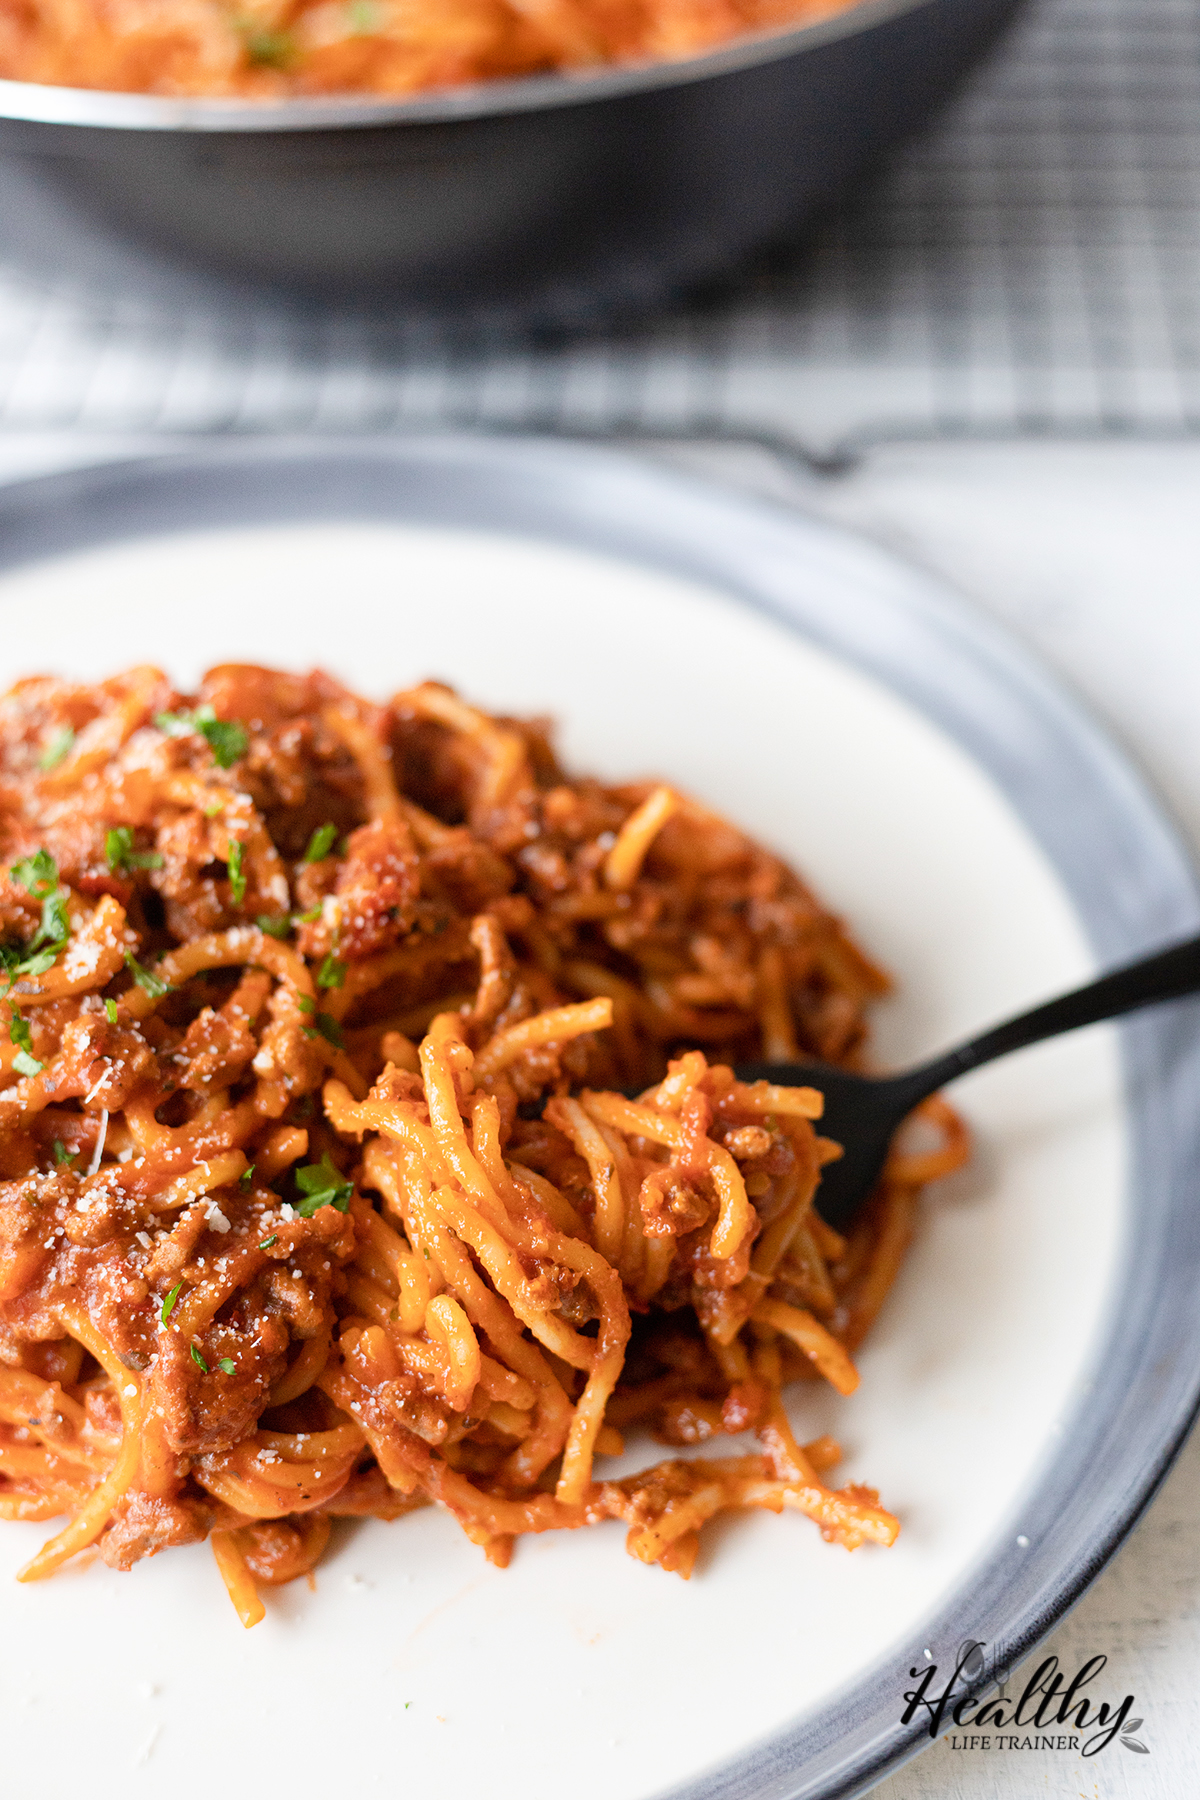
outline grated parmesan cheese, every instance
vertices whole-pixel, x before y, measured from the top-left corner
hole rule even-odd
[[[106,1063],[103,1072],[84,1098],[83,1105],[88,1104],[105,1084],[111,1071],[111,1063]]]

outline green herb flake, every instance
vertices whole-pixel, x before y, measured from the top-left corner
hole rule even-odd
[[[223,769],[230,768],[245,755],[249,745],[248,734],[239,722],[218,719],[212,707],[206,703],[191,713],[159,714],[155,716],[155,725],[168,736],[179,737],[198,733],[206,739],[213,753],[214,761]]]
[[[55,956],[67,943],[70,933],[70,924],[66,909],[67,896],[60,888],[43,899],[41,923],[38,930],[29,947],[31,952],[36,952],[43,947],[51,949]]]
[[[77,1159],[76,1155],[69,1153],[61,1140],[55,1139],[53,1143],[53,1156],[56,1167],[60,1168],[65,1167],[70,1168]]]
[[[266,914],[258,914],[256,921],[258,927],[266,934],[276,939],[285,939],[291,934],[292,924],[290,917],[276,918]]]
[[[320,1036],[334,1048],[341,1050],[344,1046],[344,1035],[340,1025],[330,1014],[323,1012],[316,1012],[312,1026],[304,1027],[304,1035],[309,1038]]]
[[[295,1204],[295,1210],[302,1218],[310,1218],[322,1207],[329,1205],[344,1213],[348,1210],[349,1200],[353,1190],[353,1184],[345,1180],[330,1160],[327,1151],[319,1163],[297,1169],[295,1173],[296,1184],[304,1197]]]
[[[161,1310],[161,1322],[165,1326],[183,1288],[185,1284],[181,1279],[165,1298]]]
[[[255,26],[243,27],[243,38],[247,59],[251,65],[284,69],[294,60],[296,52],[295,42],[291,34],[285,31],[275,31]]]
[[[320,1033],[333,1047],[340,1049],[344,1048],[344,1036],[340,1024],[333,1016],[323,1012],[318,1012],[315,1019],[316,1028]]]
[[[160,713],[155,716],[154,724],[166,736],[177,737],[192,735],[196,729],[192,715],[185,713],[176,714],[168,713]]]
[[[41,899],[58,887],[59,873],[56,861],[43,847],[32,856],[21,859],[10,868],[11,877],[25,888],[33,897]]]
[[[133,850],[133,832],[131,827],[111,827],[106,831],[105,842],[105,855],[111,873],[121,872],[126,866],[126,860]]]
[[[273,1246],[278,1240],[278,1234],[273,1234],[256,1246],[261,1250],[266,1250]]]
[[[32,1037],[29,1022],[17,1015],[12,1018],[9,1030],[10,1041],[18,1048],[13,1060],[13,1066],[19,1074],[31,1078],[40,1074],[45,1066],[32,1055]]]
[[[232,899],[236,905],[241,905],[244,900],[247,886],[247,875],[243,866],[244,856],[244,847],[241,841],[232,838],[229,843],[227,864]]]
[[[338,838],[338,827],[332,823],[326,823],[313,832],[302,859],[306,863],[313,863],[321,861],[328,857]]]
[[[297,1004],[301,1012],[307,1015],[313,1014],[316,1010],[316,1001],[307,995],[301,993],[297,995]]]
[[[248,735],[240,722],[217,719],[210,708],[200,708],[196,714],[197,728],[210,744],[216,765],[227,770],[244,757],[249,747]]]
[[[105,1009],[108,1020],[114,1026],[118,1024],[119,1018],[117,1002],[111,998],[105,999]]]
[[[324,989],[339,988],[343,985],[347,967],[346,962],[338,959],[331,951],[323,960],[317,975],[317,987]]]
[[[293,913],[292,918],[293,924],[302,924],[313,923],[321,917],[323,909],[323,904],[319,902],[304,913]]]
[[[218,1360],[217,1368],[227,1375],[232,1375],[236,1373],[236,1365],[234,1361],[228,1357],[223,1357]]]
[[[65,759],[75,740],[75,731],[68,725],[62,725],[50,738],[38,759],[38,769],[44,773],[52,771]]]
[[[248,1191],[250,1188],[256,1165],[257,1164],[251,1163],[239,1178],[238,1183],[239,1188],[243,1191]]]
[[[38,975],[53,966],[59,952],[56,948],[22,956],[20,950],[10,945],[0,945],[0,965],[8,975],[8,989],[21,975]]]
[[[195,1344],[190,1347],[191,1358],[204,1375],[210,1373],[208,1364]]]
[[[130,951],[125,951],[124,960],[137,985],[151,998],[158,999],[173,991],[171,985],[140,964]]]
[[[127,826],[120,826],[107,829],[105,839],[105,853],[109,868],[114,874],[146,869],[161,869],[164,865],[164,859],[158,852],[137,850],[134,846],[134,830]]]
[[[55,957],[53,953],[44,952],[35,957],[23,956],[21,947],[8,944],[0,944],[0,965],[8,979],[2,991],[5,995],[10,992],[19,975],[31,973],[39,973],[54,962]]]

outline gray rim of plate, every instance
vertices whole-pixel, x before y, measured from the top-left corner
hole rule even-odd
[[[687,85],[782,58],[839,38],[852,36],[926,4],[930,0],[858,0],[844,12],[790,29],[747,34],[702,55],[481,83],[407,97],[334,96],[274,101],[132,94],[0,80],[0,118],[121,130],[183,130],[218,133],[323,130],[455,121],[584,104],[608,98]]]
[[[327,519],[382,521],[507,533],[590,550],[708,584],[880,680],[946,731],[996,782],[1059,873],[1100,963],[1116,963],[1200,929],[1200,890],[1187,855],[1142,778],[1071,696],[1005,636],[930,577],[836,526],[621,452],[540,440],[434,437],[377,443],[235,444],[41,477],[0,490],[0,571],[102,543],[207,528]],[[1124,1248],[1129,1250],[1137,1217],[1138,1256],[1124,1255],[1092,1373],[1011,1521],[949,1601],[922,1625],[918,1647],[897,1645],[826,1705],[662,1798],[674,1800],[850,1800],[930,1740],[917,1725],[901,1727],[902,1690],[921,1643],[953,1648],[969,1637],[1004,1646],[1014,1668],[1077,1599],[1131,1527],[1161,1481],[1200,1404],[1200,1211],[1195,1204],[1195,1171],[1200,1165],[1200,1001],[1156,1009],[1119,1026],[1132,1159]],[[807,569],[842,587],[837,611],[806,592]]]

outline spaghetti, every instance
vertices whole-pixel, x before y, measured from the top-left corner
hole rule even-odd
[[[624,1519],[633,1556],[688,1576],[704,1521],[731,1508],[801,1511],[844,1547],[893,1541],[899,1525],[868,1488],[829,1485],[839,1446],[796,1441],[780,1394],[789,1380],[822,1378],[847,1395],[858,1382],[852,1359],[905,1254],[919,1187],[965,1156],[963,1129],[940,1100],[927,1107],[939,1147],[891,1158],[878,1191],[846,1239],[812,1208],[822,1165],[839,1151],[817,1134],[819,1092],[739,1083],[728,1065],[755,1056],[860,1060],[866,1007],[887,981],[782,862],[687,797],[658,784],[610,786],[560,770],[543,723],[491,717],[430,682],[376,707],[326,677],[225,665],[186,698],[145,666],[90,687],[32,678],[0,700],[0,986],[0,1517],[68,1520],[21,1574],[37,1580],[93,1544],[112,1568],[206,1537],[244,1624],[263,1616],[259,1590],[312,1569],[336,1519],[441,1505],[497,1565],[521,1534]],[[756,1432],[755,1454],[673,1458],[623,1480],[601,1474],[634,1427],[675,1448]]]
[[[237,0],[5,0],[0,0],[0,78],[67,86],[178,95],[235,95],[263,99],[327,92],[407,93],[544,72],[688,56],[739,35],[808,23],[841,11],[855,0]]]

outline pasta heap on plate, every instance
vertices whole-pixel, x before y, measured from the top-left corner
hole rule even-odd
[[[839,12],[855,0],[238,0],[0,0],[0,77],[56,85],[178,95],[236,95],[266,99],[316,93],[353,91],[398,94],[554,70],[687,56],[742,34],[802,24]]]
[[[847,1395],[858,1381],[850,1356],[879,1306],[906,1247],[918,1187],[964,1156],[962,1128],[935,1103],[942,1148],[897,1158],[847,1241],[824,1225],[811,1203],[832,1146],[814,1132],[822,1101],[812,1089],[739,1084],[728,1064],[752,1056],[858,1058],[866,1003],[887,984],[792,872],[721,819],[668,788],[567,777],[541,724],[489,717],[432,682],[376,707],[327,678],[226,665],[184,698],[152,667],[89,686],[32,678],[0,702],[0,1516],[69,1521],[22,1572],[35,1580],[92,1544],[113,1568],[207,1536],[245,1624],[263,1615],[257,1589],[311,1569],[339,1516],[395,1516],[434,1501],[499,1565],[520,1534],[623,1518],[635,1557],[688,1575],[703,1521],[730,1507],[794,1508],[843,1545],[892,1542],[898,1525],[867,1488],[828,1486],[835,1442],[796,1443],[780,1397],[785,1381],[819,1374]],[[664,1461],[628,1479],[604,1481],[595,1460],[619,1454],[630,1426],[677,1447],[755,1431],[754,1454]]]

